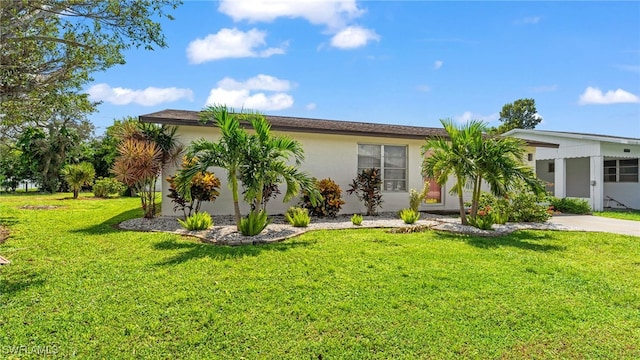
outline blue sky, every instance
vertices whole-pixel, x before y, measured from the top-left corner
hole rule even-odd
[[[132,50],[125,53],[127,63],[94,75],[94,81],[85,88],[93,100],[102,101],[98,112],[90,116],[99,134],[116,119],[145,114],[165,109],[199,110],[210,103],[224,103],[235,108],[250,108],[267,114],[423,126],[440,126],[439,119],[452,118],[461,122],[476,118],[498,126],[498,114],[503,105],[520,98],[534,98],[543,121],[537,128],[544,130],[571,131],[634,137],[640,138],[640,2],[496,2],[358,1],[187,1],[174,12],[175,20],[161,23],[170,47],[154,51]]]

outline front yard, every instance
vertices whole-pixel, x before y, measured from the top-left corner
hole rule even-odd
[[[10,228],[12,236],[0,246],[0,254],[12,262],[0,268],[0,357],[38,357],[45,351],[57,357],[106,358],[317,358],[640,358],[640,243],[636,237],[594,233],[525,231],[495,239],[431,232],[393,235],[382,229],[316,231],[273,245],[237,247],[214,246],[176,235],[117,230],[114,225],[124,220],[142,215],[137,198],[64,200],[70,194],[0,196],[0,223]]]

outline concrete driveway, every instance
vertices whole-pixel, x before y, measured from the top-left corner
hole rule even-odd
[[[636,236],[640,236],[640,222],[636,221],[615,219],[597,216],[587,215],[555,215],[548,221],[550,222],[574,228],[578,230],[598,232],[604,232]]]

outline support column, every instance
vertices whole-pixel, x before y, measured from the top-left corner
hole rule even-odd
[[[566,197],[566,159],[562,158],[554,159],[554,196],[560,199]]]
[[[590,200],[592,207],[593,211],[603,211],[604,205],[604,175],[603,156],[590,156]]]

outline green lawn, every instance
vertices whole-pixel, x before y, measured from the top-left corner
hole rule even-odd
[[[70,194],[50,196],[0,196],[0,223],[10,227],[12,235],[0,248],[0,253],[13,263],[0,268],[0,358],[36,358],[38,349],[61,358],[290,358],[294,359],[431,358],[640,358],[640,241],[634,237],[596,233],[523,231],[506,237],[491,239],[436,233],[390,234],[380,229],[367,229],[311,232],[279,244],[230,248],[203,244],[194,239],[165,234],[116,230],[113,225],[123,220],[141,215],[138,199],[58,200]],[[52,205],[61,207],[47,210],[19,209],[24,205]]]
[[[593,215],[611,218],[621,219],[628,220],[640,221],[640,210],[607,210],[609,211],[598,212],[594,212]]]

